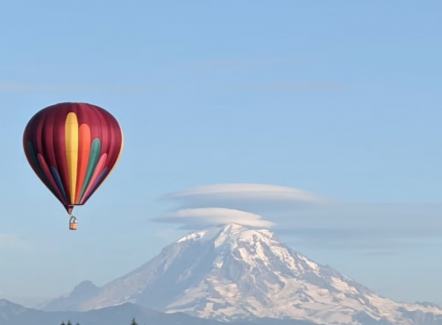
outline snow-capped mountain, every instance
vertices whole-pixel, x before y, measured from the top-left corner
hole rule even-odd
[[[226,321],[243,318],[263,317],[296,319],[310,321],[320,324],[355,324],[442,325],[442,309],[432,304],[412,304],[398,303],[378,295],[328,266],[318,264],[286,246],[271,231],[251,229],[234,224],[230,224],[192,233],[165,247],[159,255],[132,272],[97,289],[90,284],[80,286],[69,295],[55,300],[46,305],[44,310],[74,310],[83,311],[117,305],[129,302],[167,312],[182,312],[202,318],[212,318]],[[88,292],[80,292],[84,286]]]

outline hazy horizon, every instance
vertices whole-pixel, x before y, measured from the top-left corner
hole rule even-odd
[[[2,221],[0,231],[0,297],[27,304],[59,296],[86,279],[100,286],[147,262],[169,243],[195,228],[233,220],[273,230],[287,244],[318,263],[328,264],[383,296],[399,301],[431,301],[442,305],[442,262],[438,256],[442,242],[442,172],[441,127],[442,46],[439,40],[441,3],[405,1],[373,2],[303,2],[281,1],[276,4],[265,1],[154,2],[117,0],[109,2],[6,2],[0,5],[0,27],[5,31],[0,62],[0,111],[3,158],[0,162]],[[52,104],[69,101],[87,102],[105,108],[119,120],[125,136],[125,147],[116,169],[85,206],[74,209],[79,219],[79,231],[69,233],[67,213],[31,170],[22,149],[22,135],[27,122],[37,111]]]

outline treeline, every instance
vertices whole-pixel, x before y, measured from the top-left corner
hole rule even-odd
[[[66,324],[63,320],[62,323],[59,325],[73,325],[71,321],[69,319],[67,323]],[[133,318],[130,324],[131,325],[140,325],[136,322],[135,318]],[[78,322],[74,325],[81,325]]]

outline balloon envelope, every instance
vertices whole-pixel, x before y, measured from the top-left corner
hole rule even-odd
[[[44,108],[36,113],[29,121],[24,131],[23,140],[24,150],[28,161],[35,173],[46,186],[63,205],[68,213],[72,212],[73,207],[85,204],[92,195],[109,175],[116,165],[122,153],[124,139],[122,130],[117,120],[108,112],[100,107],[85,103],[61,103]]]

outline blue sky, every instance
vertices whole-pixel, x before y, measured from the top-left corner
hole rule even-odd
[[[296,188],[349,205],[345,210],[326,210],[327,228],[313,222],[304,228],[286,228],[287,219],[268,211],[265,218],[276,223],[275,232],[292,246],[318,262],[331,265],[383,295],[403,301],[427,300],[440,303],[442,262],[440,258],[442,214],[441,88],[442,84],[441,3],[436,1],[277,1],[97,1],[0,1],[1,54],[0,59],[0,138],[3,154],[0,163],[1,226],[0,231],[0,295],[22,303],[59,295],[87,278],[100,286],[147,261],[180,235],[179,225],[151,222],[172,207],[159,197],[172,192],[205,185],[231,183],[256,183]],[[67,231],[68,219],[62,207],[31,171],[20,144],[25,123],[41,108],[62,101],[89,102],[106,108],[119,120],[125,133],[125,149],[116,170],[85,206],[78,209],[79,232]],[[363,232],[367,242],[386,249],[368,250],[353,244],[352,238]],[[390,237],[401,244],[387,246]]]

